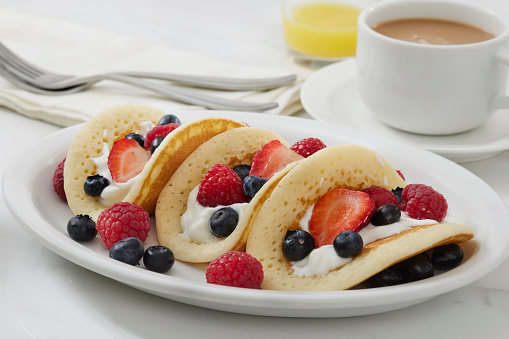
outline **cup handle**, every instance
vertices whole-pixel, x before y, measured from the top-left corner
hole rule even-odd
[[[496,95],[493,99],[492,104],[492,108],[495,109],[500,109],[509,108],[509,96],[505,95]],[[495,60],[509,67],[509,50],[502,48],[495,54]]]

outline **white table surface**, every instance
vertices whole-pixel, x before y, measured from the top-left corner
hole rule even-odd
[[[146,338],[160,336],[175,338],[300,338],[311,337],[374,338],[509,338],[509,261],[507,260],[491,274],[468,286],[412,307],[382,314],[350,318],[326,319],[299,319],[250,316],[209,310],[174,302],[139,291],[84,269],[58,256],[38,243],[16,223],[7,210],[2,196],[0,196],[0,254],[3,259],[0,268],[0,338]],[[0,5],[34,11],[101,29],[140,36],[179,49],[195,51],[225,61],[261,66],[269,66],[292,70],[296,67],[286,56],[279,18],[278,0],[243,1],[227,0],[119,0],[109,1],[89,0],[78,3],[61,0],[0,0]],[[0,107],[0,174],[10,158],[25,146],[59,129],[55,126],[23,117]],[[509,203],[509,151],[494,158],[462,165],[488,183],[505,201]],[[509,19],[509,3],[505,0],[483,0],[482,4],[491,7]],[[475,3],[480,1],[462,0]]]

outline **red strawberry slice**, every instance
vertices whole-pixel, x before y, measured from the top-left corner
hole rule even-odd
[[[141,147],[136,140],[123,138],[118,140],[114,143],[109,155],[108,162],[108,167],[111,173],[113,180],[118,183],[124,183],[137,175],[141,172],[151,156],[150,152]]]
[[[272,140],[266,144],[253,156],[251,169],[249,174],[267,179],[270,179],[273,175],[286,167],[289,163],[303,159],[303,157],[284,145],[278,140]]]
[[[375,203],[366,192],[358,191],[354,191],[340,188],[330,191],[323,195],[313,209],[309,225],[309,229],[314,238],[316,247],[332,244],[335,238],[344,231],[353,231],[358,232],[369,223],[375,208]]]
[[[208,171],[200,183],[197,198],[198,203],[206,207],[215,207],[221,205],[225,206],[237,203],[244,203],[249,201],[248,197],[245,196],[242,186],[242,181],[235,171],[227,165],[219,164],[214,164]]]

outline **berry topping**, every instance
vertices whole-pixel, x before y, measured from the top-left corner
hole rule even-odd
[[[133,266],[138,265],[144,254],[144,247],[142,242],[138,238],[134,237],[128,237],[130,238],[123,239],[117,242],[113,245],[109,251],[109,257],[122,262]]]
[[[142,135],[135,133],[130,133],[125,136],[125,138],[130,139],[137,141],[140,146],[143,147],[144,147],[145,139]]]
[[[368,224],[375,209],[375,203],[366,192],[358,191],[354,191],[340,188],[328,192],[323,195],[313,209],[311,218],[309,224],[309,229],[315,240],[316,246],[331,245],[336,237],[341,233],[345,231],[352,231],[357,232]]]
[[[320,139],[316,138],[308,138],[298,141],[291,146],[290,149],[294,151],[298,154],[306,158],[320,150],[326,148],[326,146]]]
[[[244,194],[242,187],[242,182],[237,174],[228,166],[220,164],[214,164],[208,171],[200,183],[197,198],[198,203],[206,207],[215,207],[219,205],[227,206],[236,203],[241,203],[248,202],[248,198]]]
[[[233,167],[233,169],[237,174],[240,178],[242,181],[248,175],[252,167],[246,164],[241,164]]]
[[[172,114],[166,114],[159,120],[158,125],[167,125],[172,123],[174,124],[181,125],[181,123],[180,119],[176,116]]]
[[[370,277],[370,281],[376,286],[390,286],[402,284],[403,282],[397,265],[394,265],[380,272],[371,278]]]
[[[229,286],[255,289],[259,288],[264,277],[262,265],[256,258],[245,252],[231,251],[221,255],[212,261],[209,265],[206,272],[207,283]]]
[[[111,173],[113,180],[118,183],[124,183],[139,174],[143,169],[143,168],[150,158],[150,153],[143,148],[139,146],[138,142],[132,139],[123,138],[118,140],[114,143],[109,155],[108,162],[108,167]]]
[[[378,208],[383,205],[389,203],[397,205],[398,201],[396,197],[393,192],[383,187],[379,186],[372,186],[361,190],[364,192],[368,194],[374,200],[375,204],[375,208]]]
[[[250,198],[253,198],[256,194],[268,180],[264,178],[251,175],[249,175],[244,178],[242,185],[243,191],[246,196]]]
[[[403,189],[401,197],[400,209],[408,214],[412,218],[421,220],[424,219],[431,219],[440,222],[444,219],[447,213],[448,205],[444,196],[429,186],[422,184],[409,184]]]
[[[67,200],[64,189],[64,178],[63,174],[66,157],[57,165],[53,177],[53,186],[54,190],[61,199],[65,202],[67,202]]]
[[[259,149],[253,157],[250,175],[252,175],[269,179],[276,173],[284,168],[291,163],[303,159],[303,157],[282,144],[277,140],[272,140]]]
[[[363,240],[359,233],[352,231],[344,231],[337,236],[334,240],[333,245],[334,249],[338,256],[345,258],[351,258],[361,253],[363,246]]]
[[[105,246],[109,249],[118,241],[130,237],[135,237],[144,242],[146,239],[151,227],[148,213],[140,206],[126,202],[120,202],[113,205],[107,209],[101,212],[97,220],[97,229]]]
[[[303,230],[292,230],[287,232],[283,241],[282,248],[282,252],[285,258],[291,261],[298,261],[304,259],[315,248],[315,244],[313,236],[309,233]]]
[[[396,196],[398,202],[398,206],[401,202],[401,196],[403,189],[404,188],[398,187],[394,189],[392,189],[392,193]]]
[[[166,136],[174,130],[179,127],[179,125],[174,123],[168,123],[170,124],[156,126],[148,132],[145,138],[144,148],[148,150],[150,147],[154,139],[160,137],[164,137]]]
[[[169,271],[173,267],[175,260],[173,252],[168,248],[164,246],[160,245],[155,245],[150,247],[145,250],[143,257],[143,262],[146,268],[151,271],[162,273]]]
[[[396,171],[403,180],[406,180],[403,174],[400,170],[396,170]]]
[[[405,260],[398,264],[399,271],[403,282],[406,283],[415,281],[420,280],[434,276],[434,270],[433,266],[429,260],[425,256],[421,255],[416,255],[412,257]]]
[[[401,217],[401,211],[396,205],[388,203],[390,204],[385,204],[377,208],[374,213],[371,220],[371,224],[375,226],[382,226],[391,224],[399,221]]]
[[[214,236],[220,238],[224,238],[229,236],[235,229],[238,223],[239,217],[237,211],[230,207],[221,208],[214,212],[209,221],[209,229]]]
[[[447,245],[439,246],[434,249],[431,256],[431,261],[434,266],[437,270],[449,270],[459,265],[463,259],[463,251],[459,245],[455,244],[449,244]]]
[[[152,155],[155,151],[160,145],[164,139],[164,137],[156,137],[152,142],[150,146],[150,151]]]
[[[91,240],[95,238],[97,234],[96,224],[89,215],[76,215],[68,221],[67,226],[67,231],[71,238],[79,242],[86,242]]]
[[[87,195],[94,197],[99,197],[104,189],[105,188],[110,184],[108,179],[98,174],[92,176],[88,176],[84,184],[84,190]]]

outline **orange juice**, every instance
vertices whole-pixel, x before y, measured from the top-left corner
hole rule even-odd
[[[357,30],[357,18],[362,9],[360,8],[345,4],[329,2],[314,2],[312,3],[306,3],[295,6],[288,15],[283,15],[283,26],[286,42],[295,51],[302,54],[327,58],[335,58],[351,56],[355,55]]]

